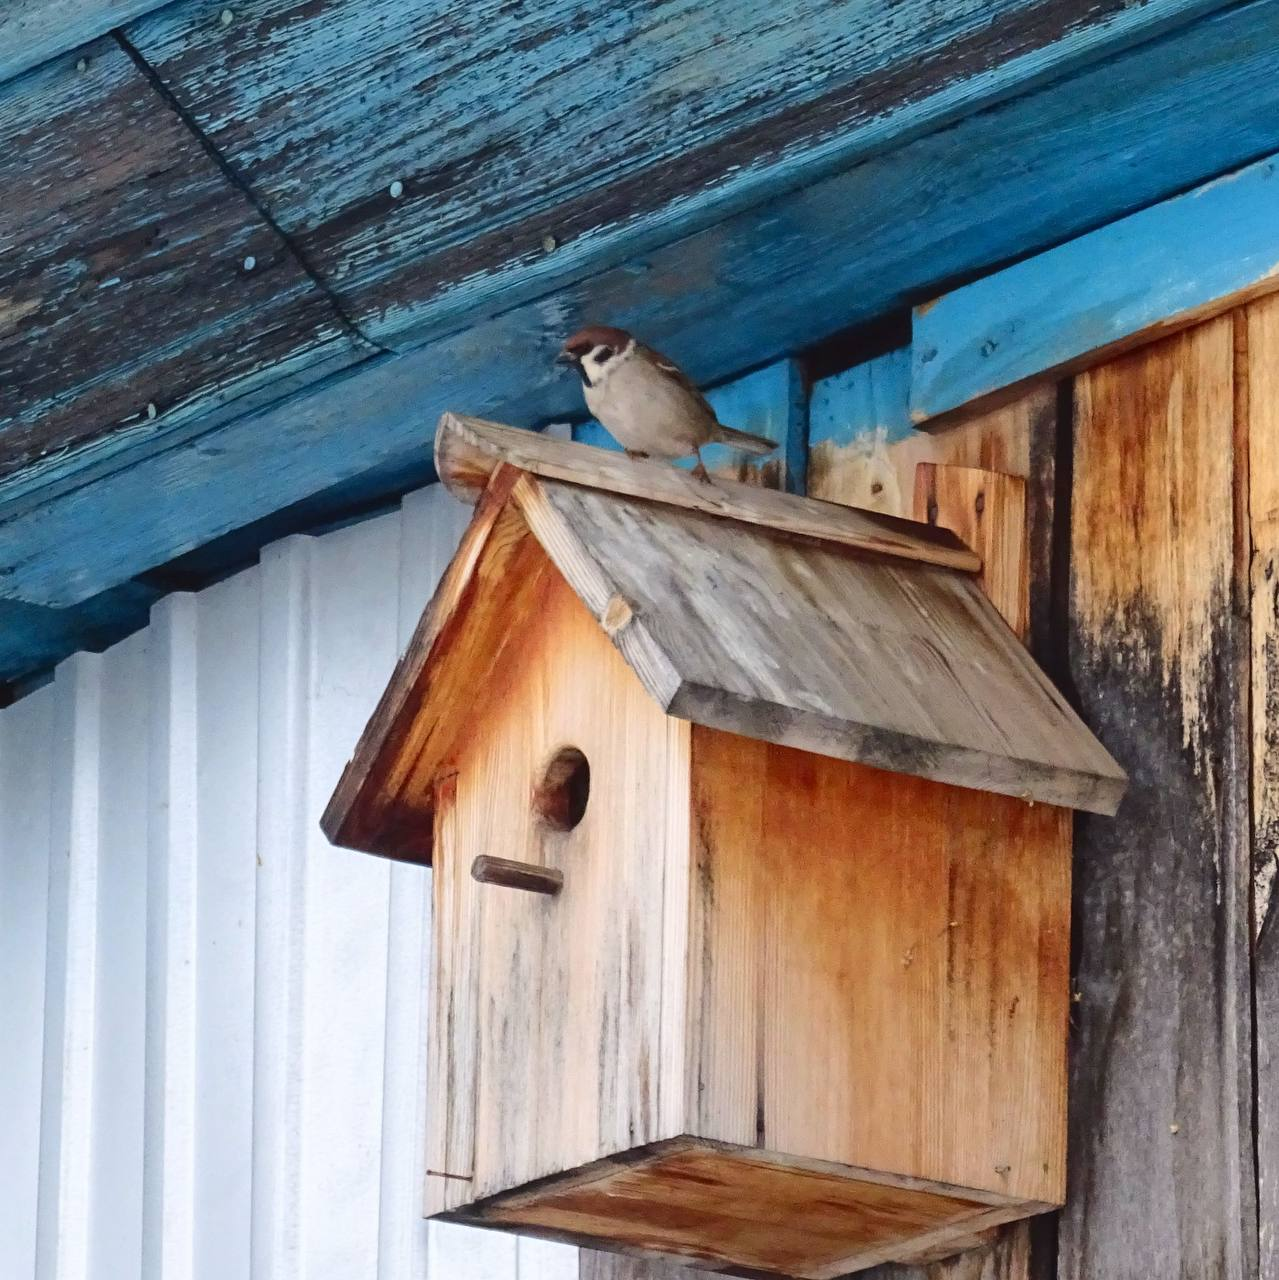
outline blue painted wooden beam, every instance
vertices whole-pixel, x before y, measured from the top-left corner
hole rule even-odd
[[[554,381],[549,364],[564,334],[588,318],[620,322],[670,354],[704,384],[721,380],[936,291],[938,284],[1052,245],[1279,146],[1279,0],[1256,0],[932,135],[598,275],[397,359],[372,362],[361,376],[341,379],[167,449],[155,438],[142,455],[79,489],[66,473],[57,478],[68,491],[41,506],[32,491],[0,527],[0,594],[40,603],[76,601],[282,507],[398,458],[407,464],[426,453],[430,423],[446,407],[528,425],[576,411],[581,395],[571,380]]]
[[[911,408],[912,421],[921,422],[974,401],[1015,393],[1020,383],[1070,371],[1279,287],[1279,157],[1270,157],[1182,196],[1154,206],[948,294],[915,310]]]
[[[0,82],[15,77],[40,64],[89,43],[109,31],[161,7],[169,0],[5,0],[0,6]]]
[[[132,43],[341,296],[366,333],[401,350],[447,334],[482,314],[528,301],[850,166],[875,154],[1226,6],[1226,0],[900,0],[831,0],[819,5],[777,5],[774,0],[618,0],[588,17],[578,0],[512,6],[507,0],[475,0],[463,6],[420,5],[406,0],[260,0],[225,29],[212,19],[208,0],[186,0],[127,28]]]

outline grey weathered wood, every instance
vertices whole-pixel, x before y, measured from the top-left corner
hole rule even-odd
[[[479,855],[473,860],[471,872],[473,878],[479,883],[516,889],[551,896],[558,895],[564,886],[564,873],[556,869],[489,855]]]
[[[1070,1115],[1070,1194],[1061,1218],[1059,1276],[1064,1280],[1126,1280],[1133,1275],[1234,1280],[1253,1275],[1256,1263],[1249,1027],[1247,702],[1240,663],[1246,638],[1234,611],[1233,327],[1227,316],[1089,372],[1076,381],[1069,638],[1072,682],[1084,716],[1131,774],[1129,794],[1114,821],[1078,821],[1074,928],[1078,943]]]
[[[970,571],[980,568],[980,558],[950,531],[889,515],[781,493],[774,490],[722,479],[710,484],[700,482],[688,472],[668,465],[628,459],[616,452],[560,440],[453,413],[443,414],[435,436],[436,471],[454,495],[465,501],[475,502],[502,461],[534,474],[780,530],[867,551]]]
[[[1123,773],[1048,682],[971,577],[933,566],[852,556],[840,548],[795,542],[766,530],[554,481],[524,477],[515,497],[539,540],[596,618],[619,617],[624,603],[633,621],[614,630],[613,640],[651,692],[672,714],[715,728],[941,781],[1112,814],[1124,790]]]

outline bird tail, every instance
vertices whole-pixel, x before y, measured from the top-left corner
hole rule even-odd
[[[753,455],[763,455],[771,452],[777,448],[777,443],[766,438],[729,427],[717,422],[714,431],[714,440]]]

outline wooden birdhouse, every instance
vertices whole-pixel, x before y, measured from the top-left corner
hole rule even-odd
[[[473,521],[328,806],[324,829],[338,845],[434,865],[434,951],[429,1052],[426,1213],[746,1276],[833,1277],[886,1260],[919,1256],[1063,1202],[1068,994],[1071,808],[1113,813],[1125,777],[1037,667],[977,583],[978,556],[948,530],[736,484],[704,485],[677,470],[448,415],[439,429],[437,467],[454,492],[479,500]]]

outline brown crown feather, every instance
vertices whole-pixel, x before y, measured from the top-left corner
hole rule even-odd
[[[631,335],[620,328],[602,325],[591,325],[578,330],[566,340],[563,346],[563,352],[579,357],[586,354],[597,346],[603,345],[618,350],[624,347],[631,339]]]

